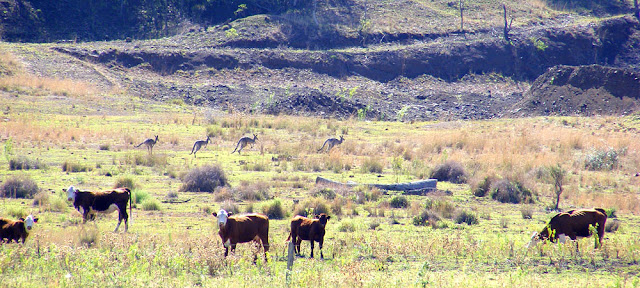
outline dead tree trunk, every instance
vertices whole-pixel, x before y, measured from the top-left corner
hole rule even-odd
[[[354,187],[359,185],[363,185],[377,188],[383,190],[399,191],[404,192],[407,194],[416,195],[416,194],[420,195],[436,189],[437,183],[437,179],[432,179],[422,180],[411,182],[406,183],[386,184],[360,184],[351,182],[349,183],[342,183],[331,180],[321,177],[317,177],[316,184],[322,184],[345,187]]]
[[[640,8],[638,2],[638,0],[634,0],[635,14],[636,18],[640,21]]]
[[[504,37],[507,42],[510,42],[510,38],[509,33],[511,29],[512,21],[513,23],[513,18],[510,19],[510,21],[508,21],[507,13],[507,9],[505,4],[503,4],[504,18]]]
[[[461,20],[460,25],[460,30],[463,34],[464,32],[464,17],[463,13],[464,9],[463,4],[464,4],[464,0],[460,0],[459,2],[460,20]]]

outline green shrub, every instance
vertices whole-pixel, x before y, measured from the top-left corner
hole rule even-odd
[[[9,206],[7,209],[6,213],[15,219],[22,218],[27,216],[27,213],[24,207],[20,206]]]
[[[252,201],[262,201],[267,200],[271,198],[270,193],[271,188],[268,182],[262,181],[251,183],[247,181],[242,181],[240,186],[234,189],[233,190],[232,196],[235,200]]]
[[[626,148],[619,151],[610,147],[609,149],[593,150],[584,157],[585,169],[595,171],[608,171],[618,168],[619,155],[624,155],[626,152]]]
[[[65,161],[62,165],[62,171],[65,172],[73,173],[78,172],[87,172],[92,170],[92,168],[82,164],[68,161]]]
[[[30,198],[40,191],[35,181],[28,176],[24,175],[25,176],[13,176],[5,180],[5,181],[0,188],[1,196],[7,198],[11,197],[18,198]]]
[[[437,213],[434,212],[428,209],[424,209],[420,214],[420,215],[413,217],[412,222],[413,225],[418,226],[425,226],[429,225],[433,228],[438,228],[438,224],[441,220]]]
[[[220,166],[216,165],[206,165],[192,169],[187,175],[185,175],[182,181],[183,183],[179,191],[204,192],[214,192],[216,187],[225,186],[227,185],[227,180],[224,172]]]
[[[404,208],[408,207],[409,203],[409,202],[406,196],[400,195],[398,196],[394,196],[390,201],[390,203],[389,203],[392,208]]]
[[[46,165],[38,160],[39,159],[33,160],[26,157],[21,156],[19,157],[13,158],[9,160],[9,169],[12,170],[23,170],[38,169],[42,169],[46,168]]]
[[[616,232],[619,229],[620,221],[616,219],[610,219],[612,220],[608,220],[605,225],[605,232],[610,233]]]
[[[150,194],[147,192],[140,190],[134,190],[132,194],[133,194],[132,197],[133,197],[132,202],[135,204],[141,204],[146,200],[150,198]]]
[[[314,215],[318,215],[322,213],[329,214],[330,210],[329,206],[324,199],[318,198],[313,198],[306,200],[303,204],[297,205],[294,211],[294,215],[299,215],[307,217],[313,217]]]
[[[313,196],[316,197],[321,197],[326,199],[331,200],[335,199],[336,195],[336,192],[331,188],[327,187],[323,187],[313,193]]]
[[[424,205],[425,209],[434,211],[435,212],[442,217],[452,219],[456,210],[456,209],[454,204],[446,200],[434,199],[427,199]]]
[[[113,187],[116,188],[125,187],[130,189],[131,190],[135,190],[137,187],[133,178],[134,177],[128,176],[124,176],[118,178]]]
[[[78,236],[78,241],[80,245],[85,246],[89,248],[97,244],[101,234],[100,233],[99,229],[95,225],[93,228],[89,225],[83,225]]]
[[[478,224],[478,220],[476,215],[473,213],[466,211],[462,210],[456,217],[455,220],[457,224],[465,223],[469,225],[474,225]]]
[[[439,181],[444,181],[459,184],[466,182],[466,174],[463,167],[459,162],[453,161],[448,161],[444,163],[436,166],[430,175],[430,178],[435,179]]]
[[[157,199],[153,198],[147,198],[149,199],[145,199],[142,203],[142,209],[145,211],[156,211],[160,210],[160,203]]]
[[[491,187],[491,195],[492,199],[496,200],[502,203],[511,203],[515,204],[524,203],[530,204],[534,203],[533,195],[531,191],[518,181],[511,181],[508,179],[502,179],[493,183]]]
[[[338,231],[343,232],[355,232],[356,228],[354,223],[350,220],[343,220],[345,221],[341,221],[338,227]]]
[[[228,202],[225,202],[221,205],[221,209],[223,209],[228,212],[235,214],[241,213],[240,212],[240,210],[237,204],[233,203],[234,202],[226,201]]]
[[[110,150],[110,144],[106,143],[104,144],[100,144],[99,146],[99,150],[103,151],[107,151]]]
[[[485,178],[478,183],[472,188],[473,194],[477,197],[484,197],[489,193],[491,186],[491,184],[495,181],[495,177],[493,176],[486,176]]]
[[[279,199],[275,199],[269,203],[264,206],[263,207],[263,214],[267,215],[270,219],[284,219],[285,217],[286,216],[280,200]]]
[[[364,173],[382,173],[383,169],[383,164],[379,162],[379,158],[375,157],[369,157],[364,160],[364,161],[361,166],[361,172]]]
[[[526,207],[525,207],[520,210],[523,219],[532,219],[533,215],[533,209]]]

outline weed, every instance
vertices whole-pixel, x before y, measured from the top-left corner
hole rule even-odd
[[[527,188],[519,181],[511,181],[508,179],[502,179],[493,183],[491,187],[491,195],[492,199],[496,200],[503,203],[510,203],[514,204],[525,203],[534,203],[533,195],[531,191]]]
[[[220,166],[216,165],[206,165],[204,166],[192,169],[187,175],[185,175],[182,181],[183,183],[179,191],[204,192],[214,192],[215,188],[221,186],[227,186],[227,180],[224,172]]]
[[[123,177],[119,177],[112,187],[116,188],[125,187],[131,189],[129,190],[134,190],[138,187],[137,186],[133,177],[131,176],[121,176]]]
[[[23,170],[38,169],[42,169],[46,168],[46,165],[39,160],[38,159],[34,160],[28,158],[23,156],[19,156],[21,157],[16,157],[9,160],[9,169],[12,170]]]
[[[611,233],[615,232],[619,229],[620,223],[620,221],[616,219],[612,219],[608,221],[607,221],[605,225],[605,230],[607,233]]]
[[[9,208],[8,206],[6,213],[16,219],[23,218],[27,216],[27,213],[24,207],[16,206],[10,206]]]
[[[270,219],[284,219],[286,215],[286,214],[282,206],[280,199],[276,199],[268,203],[264,206],[263,207],[263,214],[267,215]]]
[[[355,232],[356,230],[355,224],[350,220],[342,220],[338,226],[338,231],[343,232]]]
[[[324,199],[318,198],[312,198],[307,200],[301,204],[296,206],[296,209],[294,209],[294,214],[303,216],[308,217],[313,217],[314,215],[318,215],[322,213],[329,214],[329,210],[330,210],[329,206]]]
[[[313,192],[314,197],[321,197],[325,199],[331,200],[335,199],[336,195],[336,193],[332,188],[326,187],[322,187],[318,189],[316,190],[318,191]]]
[[[478,224],[478,220],[476,215],[473,213],[464,210],[460,212],[459,212],[455,218],[456,223],[458,224],[465,223],[469,225],[474,225]]]
[[[134,190],[132,194],[133,194],[132,197],[133,197],[132,202],[135,204],[141,204],[146,200],[150,198],[150,194],[148,192],[140,190]]]
[[[429,177],[435,179],[439,181],[445,181],[458,184],[466,182],[466,174],[463,167],[459,162],[453,161],[448,161],[444,163],[436,166]]]
[[[608,148],[610,149],[593,150],[585,156],[584,165],[586,170],[599,171],[609,171],[617,168],[618,166],[619,156],[626,154],[626,149],[617,150],[612,148]]]
[[[153,198],[147,198],[149,199],[145,199],[142,203],[142,209],[145,211],[156,211],[161,210],[160,203],[157,199]]]
[[[523,219],[532,219],[533,215],[533,209],[532,209],[529,207],[523,207],[520,211]]]
[[[491,185],[495,180],[495,176],[485,176],[480,182],[472,185],[472,189],[474,196],[479,197],[484,197],[489,193]]]
[[[409,203],[409,202],[406,196],[400,195],[398,196],[394,196],[390,201],[390,206],[393,208],[404,208],[408,207]]]
[[[87,172],[92,170],[92,168],[83,164],[69,161],[65,161],[62,165],[62,171],[65,172],[72,173],[83,172]]]
[[[362,173],[382,173],[383,169],[383,165],[378,159],[380,158],[372,157],[367,157],[362,164],[360,170],[361,168]]]
[[[19,176],[12,176],[5,180],[5,181],[0,188],[1,196],[7,198],[30,198],[40,191],[36,182],[26,175],[21,175]]]

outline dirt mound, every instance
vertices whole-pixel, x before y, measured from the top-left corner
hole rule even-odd
[[[337,97],[331,97],[319,91],[306,89],[307,90],[291,96],[273,100],[273,102],[267,103],[264,111],[269,114],[274,114],[303,115],[307,116],[312,115],[324,117],[333,117],[346,118],[352,116],[371,118],[378,116],[380,113],[369,108],[364,104],[360,103],[358,99],[353,99]]]
[[[545,73],[536,79],[522,101],[517,104],[513,112],[514,116],[563,115],[624,115],[640,110],[640,72],[618,68],[607,67],[599,65],[577,66],[569,66],[559,65],[551,68]]]

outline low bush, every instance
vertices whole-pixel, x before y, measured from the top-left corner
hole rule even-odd
[[[276,199],[263,206],[263,214],[267,215],[270,219],[284,219],[286,216],[284,209],[283,209],[281,201],[278,199]]]
[[[476,184],[472,185],[472,189],[473,193],[476,197],[484,197],[490,192],[491,184],[495,181],[495,177],[493,176],[485,176],[481,181]]]
[[[492,199],[496,200],[502,203],[510,203],[517,204],[522,203],[531,204],[535,203],[532,192],[521,183],[518,181],[511,181],[508,179],[501,179],[492,183],[491,190],[491,195]]]
[[[338,226],[338,231],[343,232],[355,232],[356,230],[355,224],[350,220],[344,220],[343,222],[342,220]]]
[[[133,197],[132,202],[135,204],[141,204],[146,200],[150,198],[150,194],[148,192],[140,190],[134,190],[132,194],[133,194],[132,197]]]
[[[157,211],[161,209],[160,204],[160,203],[157,199],[153,198],[147,198],[149,199],[145,199],[142,203],[142,209],[145,211]]]
[[[88,172],[92,170],[92,168],[88,166],[78,163],[67,161],[65,161],[62,165],[62,171],[65,172],[71,173],[80,172]]]
[[[465,223],[469,225],[474,225],[478,224],[478,220],[476,215],[473,213],[464,210],[460,212],[459,212],[455,218],[456,223],[458,224]]]
[[[607,221],[605,225],[605,230],[607,233],[611,233],[615,232],[619,229],[620,221],[616,219],[612,219],[608,221]]]
[[[455,213],[456,209],[455,205],[447,200],[433,199],[427,199],[424,205],[426,210],[430,210],[435,212],[442,217],[452,219]]]
[[[11,198],[9,197],[18,198],[31,198],[40,191],[35,181],[28,176],[13,176],[5,180],[5,181],[0,188],[0,190],[2,197]]]
[[[588,153],[585,157],[584,163],[585,169],[595,171],[607,171],[615,169],[618,167],[619,156],[626,154],[626,149],[617,150],[612,148],[608,148],[610,149],[593,150]]]
[[[18,206],[9,206],[6,211],[7,214],[11,216],[14,220],[16,219],[23,218],[27,216],[27,213],[24,207]]]
[[[214,192],[216,187],[225,186],[227,185],[227,180],[224,172],[220,166],[216,165],[206,165],[192,169],[188,174],[183,177],[181,191],[202,192]]]
[[[100,238],[100,232],[96,225],[92,229],[92,227],[88,225],[83,225],[77,237],[78,237],[78,241],[81,246],[85,246],[89,248],[97,244]]]
[[[383,164],[375,157],[369,157],[365,159],[360,168],[362,173],[382,173],[383,169]]]
[[[334,190],[334,189],[327,187],[322,187],[318,189],[314,189],[317,190],[313,192],[313,196],[316,197],[321,197],[325,199],[332,200],[336,198],[336,193]]]
[[[428,209],[424,209],[420,214],[412,218],[412,224],[416,226],[430,226],[433,228],[438,228],[438,224],[441,220],[437,213],[434,212]]]
[[[444,163],[437,165],[430,174],[430,178],[435,179],[439,181],[444,181],[459,184],[466,182],[466,173],[463,167],[459,162],[453,161],[448,161]]]
[[[320,198],[312,198],[307,200],[301,204],[297,205],[294,210],[294,215],[299,215],[307,217],[313,217],[314,215],[318,215],[322,213],[329,214],[330,210],[329,206],[324,199]]]
[[[135,190],[137,187],[136,183],[135,185],[135,180],[130,176],[121,176],[123,177],[119,177],[113,186],[115,188],[125,187],[130,189],[131,190]]]
[[[525,207],[520,210],[523,219],[532,219],[533,215],[533,209],[532,209],[528,207]]]
[[[251,183],[247,181],[243,181],[240,186],[232,190],[232,196],[235,200],[252,201],[262,201],[267,200],[271,198],[270,193],[271,188],[268,182],[262,181],[255,182]]]
[[[393,196],[390,201],[389,203],[392,208],[404,208],[408,207],[409,203],[409,202],[406,196],[400,195],[398,196]]]
[[[38,169],[42,169],[46,168],[46,165],[38,160],[39,159],[33,160],[26,157],[21,156],[19,157],[13,158],[9,160],[9,169],[12,170],[25,170]]]

